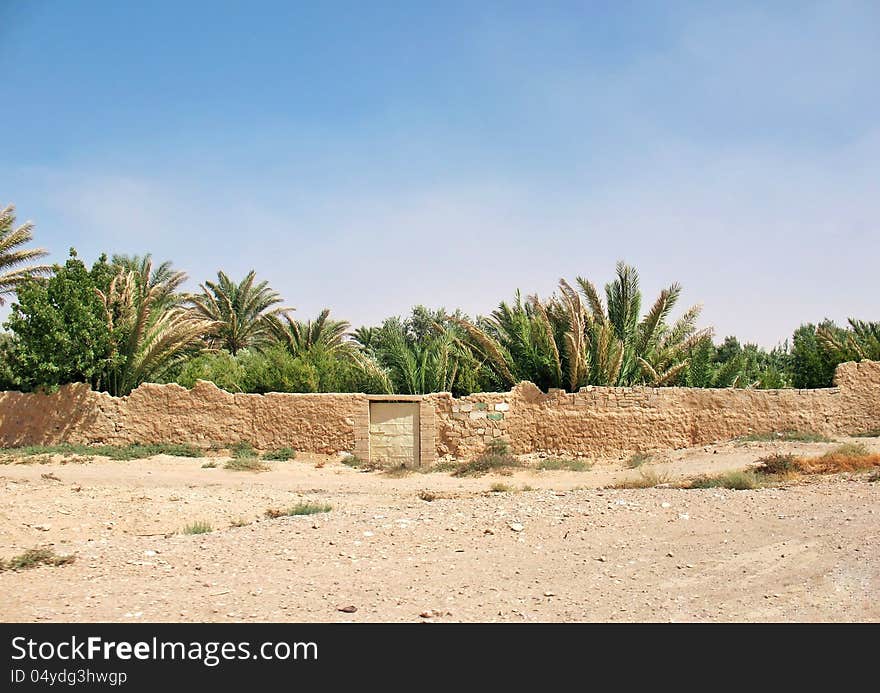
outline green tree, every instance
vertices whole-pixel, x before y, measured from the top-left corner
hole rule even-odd
[[[5,304],[4,296],[13,293],[18,285],[36,276],[48,274],[51,270],[50,266],[27,264],[48,254],[43,248],[21,248],[33,239],[33,224],[29,221],[16,227],[15,206],[9,205],[0,210],[0,306]]]
[[[840,362],[820,344],[817,334],[817,326],[811,323],[800,325],[794,333],[792,342],[791,365],[791,377],[793,386],[797,388],[823,388],[832,386],[835,368]],[[827,334],[833,334],[843,338],[843,330],[828,319],[820,323],[820,328]]]
[[[189,303],[196,315],[214,323],[215,327],[207,337],[210,347],[227,349],[234,357],[240,350],[247,348],[260,350],[273,344],[280,328],[279,320],[293,309],[279,306],[282,301],[280,295],[269,287],[266,281],[257,282],[253,269],[241,282],[236,283],[221,271],[216,282],[207,281],[200,286],[203,293],[189,296]]]
[[[106,291],[115,271],[103,255],[89,271],[71,248],[70,257],[63,266],[55,265],[51,276],[44,280],[28,279],[17,284],[17,302],[12,304],[12,311],[5,326],[14,333],[15,338],[8,355],[10,369],[24,389],[51,388],[70,382],[87,382],[96,390],[105,386],[107,373],[113,368],[113,343],[99,291]]]

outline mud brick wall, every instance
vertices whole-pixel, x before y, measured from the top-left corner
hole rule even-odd
[[[0,392],[0,446],[61,443],[126,445],[132,443],[187,443],[203,447],[248,441],[260,450],[289,446],[302,451],[331,454],[340,451],[363,451],[368,427],[369,407],[367,396],[359,394],[301,394],[273,393],[265,395],[230,394],[207,382],[199,382],[191,391],[177,385],[141,385],[127,397],[119,398],[91,391],[85,384],[68,385],[51,395]]]
[[[521,383],[508,393],[480,393],[457,399],[446,393],[400,398],[420,402],[422,460],[430,461],[437,457],[468,458],[480,453],[494,439],[504,439],[514,453],[540,452],[597,457],[694,446],[750,434],[793,430],[835,435],[880,429],[880,362],[863,362],[842,364],[837,370],[834,388],[811,390],[763,390],[631,387],[627,388],[587,387],[574,394],[555,389],[545,394],[530,383]],[[205,447],[247,440],[260,450],[288,446],[300,451],[330,454],[347,451],[369,459],[369,401],[396,399],[358,394],[230,394],[202,381],[191,391],[176,385],[142,385],[127,397],[119,398],[91,391],[85,384],[69,385],[50,395],[0,392],[0,446],[65,443],[112,444],[179,442]]]

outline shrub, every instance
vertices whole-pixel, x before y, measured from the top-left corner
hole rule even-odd
[[[493,493],[506,493],[510,492],[514,490],[510,485],[498,482],[491,484],[489,491]]]
[[[477,476],[492,472],[505,474],[509,474],[512,468],[523,466],[515,457],[509,454],[507,443],[500,438],[496,438],[491,441],[484,452],[477,458],[460,466],[453,472],[453,476]]]
[[[283,447],[278,449],[266,452],[262,455],[262,459],[274,461],[286,461],[296,458],[296,453],[291,447]]]
[[[632,455],[628,460],[627,465],[630,469],[634,469],[639,467],[647,462],[651,459],[651,455],[643,452],[639,452]]]
[[[753,472],[749,471],[732,471],[714,476],[702,476],[692,479],[684,484],[682,488],[700,489],[719,488],[723,488],[735,490],[749,490],[758,488],[761,485],[759,477]]]
[[[276,509],[270,508],[265,511],[266,517],[272,519],[289,516],[298,516],[318,514],[332,511],[332,506],[325,504],[319,504],[304,502],[286,509]]]
[[[7,570],[21,570],[33,568],[40,565],[57,566],[65,565],[73,562],[75,559],[75,555],[69,555],[59,556],[51,548],[34,548],[27,551],[6,561],[0,560],[0,572]]]
[[[210,523],[203,521],[198,521],[183,527],[182,533],[186,535],[193,535],[204,534],[212,532],[213,528]]]
[[[641,470],[639,477],[625,479],[611,486],[617,489],[642,489],[655,487],[662,484],[667,483],[666,477],[659,474],[653,470]]]
[[[250,442],[246,441],[241,441],[231,446],[230,451],[233,458],[252,458],[256,456],[256,452]]]
[[[172,380],[187,388],[192,388],[199,379],[211,382],[221,389],[234,393],[243,392],[243,386],[246,381],[246,373],[244,367],[236,357],[232,356],[228,351],[221,351],[205,353],[188,360]]]
[[[244,471],[261,472],[270,470],[269,465],[255,457],[236,457],[226,462],[223,468],[234,471]]]
[[[269,392],[318,392],[320,388],[320,375],[313,365],[291,355],[284,346],[278,345],[266,349],[261,352],[243,351],[237,356],[245,372],[242,388],[246,392],[263,394]]]
[[[794,455],[788,454],[774,454],[757,460],[759,463],[755,470],[762,474],[781,476],[795,474],[799,471],[798,460]]]

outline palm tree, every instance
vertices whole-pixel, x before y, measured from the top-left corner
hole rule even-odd
[[[621,262],[617,265],[615,279],[606,285],[604,302],[592,282],[580,277],[576,279],[577,290],[564,280],[560,280],[558,293],[545,303],[533,295],[524,302],[519,293],[511,306],[504,303],[488,318],[481,319],[475,324],[465,320],[456,320],[468,335],[467,342],[474,352],[484,358],[502,384],[509,387],[524,378],[543,388],[556,387],[573,391],[584,385],[628,385],[644,383],[657,386],[674,383],[686,366],[689,351],[709,330],[697,330],[695,324],[700,312],[700,306],[691,307],[674,323],[668,325],[667,320],[679,297],[682,288],[676,283],[662,291],[646,315],[640,319],[642,296],[636,269]]]
[[[252,269],[241,282],[236,284],[222,271],[218,272],[218,282],[207,281],[200,286],[202,293],[188,297],[188,301],[194,313],[216,324],[216,328],[206,337],[212,347],[224,348],[234,355],[244,348],[262,349],[272,343],[280,328],[280,319],[294,308],[277,306],[283,301],[279,294],[270,288],[266,281],[255,282],[255,273]]]
[[[4,296],[12,293],[21,282],[32,277],[49,273],[52,269],[46,265],[25,265],[27,263],[48,255],[47,250],[40,248],[20,248],[33,240],[32,232],[33,224],[27,221],[16,228],[15,206],[11,204],[0,210],[0,306],[5,303]]]
[[[353,350],[357,348],[355,343],[346,339],[351,324],[343,320],[329,320],[330,310],[325,308],[315,320],[302,321],[294,320],[289,316],[285,315],[285,323],[278,322],[281,329],[276,331],[280,342],[285,344],[290,352],[295,356],[314,350],[320,349],[326,353],[335,353]]]
[[[849,329],[833,329],[827,325],[820,326],[816,332],[817,338],[824,349],[838,362],[868,360],[880,360],[880,322],[871,322],[848,318]]]
[[[440,329],[434,334],[425,336],[421,339],[413,339],[407,333],[406,326],[397,319],[389,319],[381,328],[376,351],[378,362],[387,369],[396,392],[404,394],[423,394],[452,390],[459,372],[460,358],[454,337],[450,332]]]
[[[106,291],[98,293],[104,307],[109,331],[113,337],[114,347],[110,360],[111,365],[105,381],[111,394],[118,395],[126,394],[143,382],[160,381],[166,373],[202,347],[202,336],[216,327],[213,322],[182,307],[177,290],[186,279],[186,273],[174,271],[169,263],[163,263],[153,272],[151,259],[148,254],[145,258],[116,263],[122,265]]]

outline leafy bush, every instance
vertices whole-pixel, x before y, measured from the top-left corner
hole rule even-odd
[[[201,354],[187,361],[179,372],[173,377],[173,381],[187,388],[192,388],[198,380],[202,380],[212,382],[218,387],[229,392],[244,392],[243,386],[246,382],[246,375],[244,367],[238,359],[226,351],[216,351]]]

